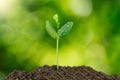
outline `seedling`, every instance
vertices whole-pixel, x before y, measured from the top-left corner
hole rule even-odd
[[[60,28],[60,23],[58,17],[58,16],[56,13],[53,17],[54,21],[55,21],[57,30],[56,31],[48,20],[46,22],[46,29],[49,34],[52,38],[56,39],[56,61],[57,69],[59,69],[58,59],[58,55],[59,43],[59,39],[63,37],[68,34],[71,30],[73,25],[73,22],[68,22],[61,27]]]

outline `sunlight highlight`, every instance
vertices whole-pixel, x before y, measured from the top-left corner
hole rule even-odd
[[[69,3],[69,5],[73,13],[79,16],[86,17],[84,16],[89,16],[92,10],[92,2],[89,0],[70,0]]]
[[[18,1],[14,0],[0,0],[0,15],[6,16],[7,15],[11,12],[12,12],[12,9],[13,11],[16,7],[14,6],[18,5],[15,3]]]
[[[11,1],[9,0],[0,0],[0,12],[8,12],[10,9],[11,5]]]

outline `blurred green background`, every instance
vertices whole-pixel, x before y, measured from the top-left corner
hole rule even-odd
[[[73,21],[74,25],[72,31],[66,36],[60,40],[59,55],[59,64],[62,66],[75,66],[86,65],[90,66],[99,71],[102,71],[108,74],[116,74],[120,75],[120,23],[120,0],[0,0],[0,78],[2,78],[15,69],[30,71],[37,67],[37,66],[50,65],[55,65],[56,60],[55,49],[56,43],[54,39],[49,36],[45,29],[45,20],[49,20],[54,23],[52,16],[57,13],[59,16],[59,21],[61,22],[61,26],[65,24],[68,21]]]

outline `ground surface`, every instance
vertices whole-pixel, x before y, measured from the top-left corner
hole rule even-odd
[[[60,67],[57,71],[56,66],[50,66],[44,65],[46,66],[36,68],[36,69],[31,72],[28,73],[23,71],[15,70],[8,75],[5,80],[120,80],[120,78],[117,78],[119,77],[113,75],[109,76],[101,72],[99,72],[95,70],[90,67],[86,66],[72,67],[66,67],[60,66]]]

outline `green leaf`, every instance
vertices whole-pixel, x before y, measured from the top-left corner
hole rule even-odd
[[[60,38],[59,37],[57,33],[53,27],[52,27],[50,22],[48,21],[46,21],[46,29],[50,36],[56,39],[56,38]]]
[[[53,18],[55,21],[57,25],[57,30],[59,28],[60,22],[59,24],[59,19],[57,14],[56,13],[53,17]]]
[[[61,27],[58,31],[58,35],[61,37],[63,37],[68,34],[71,30],[73,25],[73,22],[67,22],[66,24]]]
[[[58,15],[56,13],[53,17],[53,19],[54,19],[57,24],[58,22]]]

